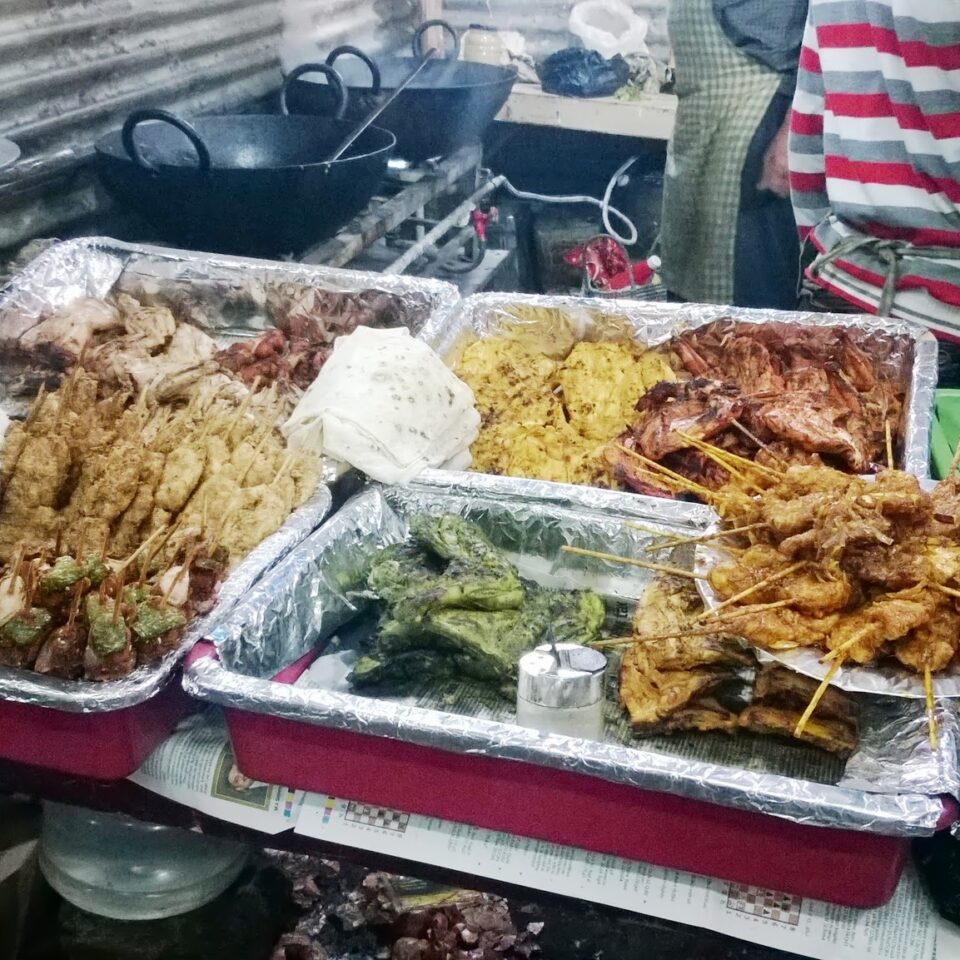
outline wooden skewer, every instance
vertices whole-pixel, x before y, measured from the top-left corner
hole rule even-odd
[[[887,467],[892,470],[895,466],[894,459],[892,435],[890,421],[886,420],[884,424],[885,434],[886,455],[887,461]]]
[[[953,477],[955,475],[960,464],[960,438],[958,438],[957,445],[945,478]]]
[[[828,662],[837,658],[846,658],[846,651],[865,638],[877,628],[873,623],[855,632],[852,636],[837,647],[827,653],[821,658],[821,662]]]
[[[672,536],[663,533],[661,530],[631,521],[624,521],[622,526],[658,537]]]
[[[679,626],[675,631],[660,634],[644,635],[635,635],[591,642],[590,646],[600,649],[619,647],[680,637],[703,636],[712,636],[724,631],[716,629],[687,630],[684,626]]]
[[[954,589],[935,582],[928,585],[945,594],[955,598],[960,598],[960,590]]]
[[[770,575],[752,586],[745,589],[720,603],[717,607],[698,616],[697,620],[702,620],[717,616],[720,610],[737,603],[748,596],[790,575],[805,566],[806,562],[801,561]]]
[[[80,604],[84,591],[89,585],[89,581],[84,578],[77,582],[74,589],[67,621],[66,626],[71,627],[73,626],[79,611]]]
[[[208,550],[209,555],[212,556],[220,545],[226,531],[227,525],[233,518],[240,505],[231,505],[222,515],[218,530],[216,534],[210,543]]]
[[[682,638],[694,636],[711,636],[727,632],[724,628],[728,622],[746,617],[758,612],[785,606],[793,601],[783,600],[767,604],[759,604],[746,607],[739,611],[733,612],[722,618],[718,618],[717,626],[693,628],[692,623],[680,624],[674,631],[657,634],[636,634],[628,637],[597,641],[590,645],[600,648],[626,646],[636,643],[644,643],[673,638]],[[730,632],[736,631],[734,627]]]
[[[293,467],[299,457],[298,453],[294,451],[291,451],[284,460],[279,469],[273,481],[275,483],[282,479]]]
[[[107,556],[111,534],[108,526],[104,536],[100,553],[100,559],[102,563],[105,563]]]
[[[691,579],[706,579],[706,575],[671,566],[600,552],[569,546],[562,546],[562,552],[630,565]]]
[[[784,599],[763,603],[745,605],[730,611],[723,612],[716,617],[712,618],[713,622],[723,622],[730,620],[744,617],[761,611],[777,609],[789,606],[795,602],[792,598]]]
[[[10,570],[9,581],[7,589],[8,594],[13,594],[23,561],[25,554],[25,545],[21,543],[18,547],[14,562]]]
[[[265,427],[256,445],[253,450],[250,461],[238,479],[238,485],[242,486],[248,474],[257,460],[265,444],[273,432],[274,427],[273,423],[268,423]]]
[[[123,598],[124,576],[125,570],[121,569],[118,574],[118,578],[117,582],[112,619],[113,624],[116,625],[119,621]]]
[[[668,544],[675,545],[680,545],[688,543],[703,543],[729,536],[738,535],[745,532],[768,527],[765,522],[758,522],[698,536],[676,535],[667,535],[658,545],[658,549]],[[638,525],[634,525],[641,529]]]
[[[738,464],[741,469],[752,469],[778,481],[782,478],[778,471],[760,464],[710,443],[678,430],[677,434],[705,454]]]
[[[36,585],[35,567],[33,561],[27,561],[24,567],[23,575],[24,585],[24,609],[28,610],[32,608]]]
[[[937,750],[939,745],[939,737],[937,721],[935,711],[935,702],[932,681],[931,669],[928,665],[924,670],[924,684],[926,696],[926,709],[928,721],[928,733],[930,746],[932,750]]]
[[[801,716],[794,730],[794,737],[800,738],[803,732],[830,684],[844,662],[842,657],[832,664],[826,675],[821,682],[804,712]]]
[[[737,420],[735,418],[730,424],[762,449],[778,462],[785,469],[789,467],[789,463],[769,446],[757,437]]]
[[[708,499],[713,499],[721,496],[716,491],[712,491],[692,481],[654,461],[620,444],[615,444],[616,448],[644,464],[655,473],[659,473],[673,480],[675,485],[679,485],[683,489],[696,493]]]
[[[138,547],[130,555],[122,564],[118,570],[118,574],[122,574],[133,561],[142,553],[152,547],[156,540],[169,530],[169,525],[159,528]]]
[[[632,469],[641,479],[648,478],[654,485],[658,486],[674,495],[684,492],[690,492],[689,486],[681,484],[674,480],[662,474],[643,466],[636,466]]]
[[[170,585],[163,595],[162,602],[167,605],[170,596],[177,585],[190,568],[202,548],[202,544],[196,544],[187,555],[182,566],[173,579]]]
[[[46,385],[44,381],[41,384],[33,404],[24,421],[23,426],[24,431],[28,432],[34,423],[38,418],[44,404],[46,392]]]

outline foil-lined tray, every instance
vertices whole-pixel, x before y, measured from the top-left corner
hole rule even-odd
[[[272,325],[268,307],[274,300],[295,296],[299,288],[313,288],[338,293],[381,293],[387,295],[414,336],[434,322],[446,322],[461,300],[454,285],[437,280],[187,251],[144,245],[130,244],[107,238],[82,238],[53,245],[24,268],[0,295],[0,336],[18,338],[52,309],[62,308],[80,297],[101,298],[112,292],[124,292],[146,303],[167,306],[223,344],[257,336]],[[329,484],[339,479],[347,465],[325,458],[322,465],[322,479]],[[8,397],[4,399],[5,412],[23,415],[26,405]]]
[[[390,275],[304,264],[263,260],[127,243],[108,238],[88,237],[54,244],[29,264],[0,293],[0,331],[7,336],[19,336],[45,313],[83,297],[101,298],[116,290],[177,305],[189,312],[191,321],[211,332],[229,336],[256,336],[269,326],[264,308],[270,295],[294,284],[337,292],[356,293],[368,290],[380,291],[411,303],[412,331],[416,335],[432,323],[446,323],[461,299],[454,285],[433,279]]]
[[[943,814],[940,793],[960,793],[957,765],[957,715],[942,709],[943,746],[931,753],[920,706],[900,701],[868,702],[859,750],[845,768],[855,779],[847,784],[842,763],[805,745],[762,738],[726,738],[717,735],[622,742],[612,738],[596,742],[538,733],[503,720],[420,706],[408,699],[357,695],[347,685],[291,686],[269,678],[315,649],[328,661],[348,650],[350,626],[369,617],[372,601],[363,586],[372,554],[406,537],[406,518],[414,512],[452,512],[477,522],[496,545],[505,550],[524,576],[551,587],[592,587],[605,598],[611,630],[624,630],[653,572],[559,552],[564,543],[622,555],[638,552],[654,536],[679,531],[694,535],[708,528],[713,514],[704,507],[640,496],[474,475],[455,477],[448,488],[432,479],[405,487],[372,487],[362,492],[278,564],[209,634],[220,656],[196,659],[184,672],[184,688],[195,697],[230,707],[462,753],[473,753],[546,766],[806,823],[903,836],[931,834]],[[692,566],[692,548],[682,548],[670,561]]]
[[[383,291],[409,304],[418,327],[435,314],[442,319],[452,311],[459,299],[454,286],[436,281],[208,254],[128,244],[106,238],[85,238],[55,244],[30,263],[0,293],[0,337],[16,338],[44,315],[82,297],[103,297],[117,290],[183,307],[188,300],[197,313],[190,316],[217,338],[227,340],[257,335],[270,324],[264,305],[271,292],[301,285],[339,292]],[[328,487],[321,485],[312,498],[246,557],[220,586],[218,605],[212,612],[189,626],[178,650],[155,664],[139,668],[128,677],[104,683],[61,680],[11,668],[0,668],[0,698],[72,712],[105,712],[125,708],[147,700],[163,688],[195,641],[209,632],[268,569],[321,524],[332,504]],[[16,413],[14,402],[4,403],[7,412]]]
[[[281,527],[252,550],[220,584],[216,606],[208,614],[193,621],[185,630],[178,648],[156,662],[138,668],[126,677],[106,682],[58,679],[29,671],[0,667],[0,699],[35,705],[75,713],[97,713],[114,711],[137,705],[156,695],[172,678],[183,659],[196,643],[216,628],[234,606],[250,593],[257,582],[272,566],[321,525],[331,506],[332,498],[328,487],[321,485],[310,499],[290,516]]]
[[[445,358],[450,357],[471,338],[495,335],[506,327],[526,323],[509,312],[511,307],[559,309],[563,311],[579,338],[605,338],[627,330],[638,342],[652,346],[662,344],[676,334],[722,319],[759,324],[782,322],[808,326],[849,327],[879,333],[910,336],[914,346],[913,366],[904,411],[902,469],[921,477],[929,477],[929,435],[933,412],[934,393],[938,380],[937,341],[926,328],[909,322],[869,316],[763,310],[694,304],[656,303],[624,300],[604,301],[558,296],[528,296],[498,293],[475,295],[464,300],[452,314],[436,317],[420,332],[420,337]]]

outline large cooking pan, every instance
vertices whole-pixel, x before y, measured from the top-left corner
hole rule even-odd
[[[382,181],[396,138],[378,126],[367,129],[339,161],[325,162],[356,124],[342,119],[347,107],[347,92],[334,69],[318,65],[329,77],[335,100],[335,119],[285,115],[264,115],[210,117],[187,122],[161,110],[139,110],[129,115],[121,130],[106,135],[96,145],[99,175],[117,202],[138,212],[158,229],[165,241],[193,249],[266,257],[299,253],[312,244],[329,237],[365,206]]]
[[[363,62],[341,61],[337,67],[350,91],[349,118],[360,118],[389,96],[416,66],[421,56],[421,38],[425,30],[433,26],[443,26],[454,38],[454,60],[432,60],[417,78],[377,120],[377,124],[389,130],[397,137],[397,155],[415,162],[448,154],[467,143],[479,140],[509,96],[516,78],[516,69],[455,60],[460,40],[454,28],[444,21],[426,21],[417,32],[413,44],[414,58],[389,58],[376,62],[357,47],[343,46],[331,51],[325,62],[330,66],[348,54]],[[285,79],[284,86],[292,112],[331,115],[336,106],[336,90],[331,84],[301,78],[312,71],[310,65],[302,65],[291,71]]]

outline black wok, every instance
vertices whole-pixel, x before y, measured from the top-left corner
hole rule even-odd
[[[392,132],[397,138],[396,155],[415,162],[448,154],[468,143],[478,141],[508,98],[516,79],[516,71],[512,68],[452,60],[430,61],[417,78],[377,120],[377,124]],[[421,55],[420,39],[427,28],[439,25],[448,30],[455,39],[454,59],[460,46],[455,29],[444,21],[428,21],[421,26],[414,38],[414,58],[389,58],[376,62],[355,46],[342,46],[332,51],[325,62],[330,66],[347,54],[359,58],[363,63],[341,62],[336,66],[351,93],[347,117],[359,120],[386,98],[416,66]],[[300,78],[314,70],[310,65],[302,65],[291,71],[285,79],[284,86],[291,112],[330,115],[336,107],[336,90],[331,84]]]
[[[299,253],[312,244],[331,236],[365,206],[382,181],[396,138],[378,126],[366,129],[341,160],[325,162],[356,125],[343,119],[348,97],[335,71],[327,68],[337,98],[336,119],[301,116],[242,115],[204,118],[187,122],[161,110],[138,110],[129,116],[122,129],[104,136],[96,145],[99,175],[114,199],[150,220],[167,242],[193,249],[266,257]]]

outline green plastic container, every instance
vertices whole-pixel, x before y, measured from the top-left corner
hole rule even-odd
[[[960,433],[960,389],[949,389],[945,388],[936,390],[934,416],[931,429],[931,456],[933,473],[936,478],[942,479],[948,471]]]

